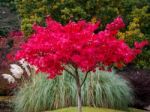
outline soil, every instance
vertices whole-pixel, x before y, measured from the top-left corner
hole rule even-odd
[[[7,83],[9,82],[1,76],[0,77],[0,94],[1,96],[10,95],[13,89],[11,84]]]
[[[12,112],[12,106],[11,102],[12,96],[0,96],[0,112]]]
[[[136,74],[140,74],[145,75],[143,74],[150,75],[150,68],[148,69],[140,69],[136,68],[132,65],[130,65],[128,66],[123,69],[118,71],[119,74],[122,75],[131,74],[129,75]]]

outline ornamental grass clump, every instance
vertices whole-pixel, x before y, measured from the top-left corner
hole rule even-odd
[[[51,81],[46,80],[46,74],[45,76],[41,74],[36,75],[38,76],[32,76],[31,81],[29,81],[25,83],[20,87],[18,92],[16,92],[16,95],[14,100],[13,101],[15,108],[14,106],[14,111],[17,112],[40,112],[45,109],[49,109],[52,100],[49,100],[53,97],[50,95],[54,92],[52,91],[51,90],[51,86],[55,87],[51,84]]]
[[[21,46],[20,50],[17,54],[18,59],[24,58],[30,64],[36,66],[38,70],[49,74],[49,78],[53,79],[57,76],[61,75],[64,70],[68,72],[68,74],[74,78],[76,84],[76,88],[78,101],[78,112],[82,112],[82,106],[81,89],[87,77],[90,72],[95,71],[96,68],[103,69],[104,65],[110,67],[114,65],[120,68],[125,64],[130,63],[137,55],[137,54],[141,53],[141,49],[148,43],[146,41],[142,43],[135,43],[135,48],[131,48],[122,40],[118,40],[116,37],[118,31],[125,26],[125,25],[121,17],[116,18],[112,23],[106,25],[106,29],[95,34],[94,31],[99,27],[99,22],[93,23],[87,22],[83,20],[76,22],[70,22],[64,26],[58,22],[57,22],[49,17],[46,20],[46,27],[36,25],[32,26],[35,31],[28,40],[28,41]],[[82,81],[80,76],[79,71],[80,69],[84,74],[84,78]]]
[[[132,88],[128,87],[131,85],[129,83],[119,76],[117,75],[113,72],[109,72],[96,70],[96,71],[94,74],[92,71],[91,76],[88,76],[87,80],[83,86],[82,90],[83,100],[83,104],[88,106],[90,105],[98,107],[103,107],[110,108],[121,109],[125,110],[128,108],[129,104],[132,104],[133,97],[133,93]]]
[[[14,102],[15,106],[15,112],[40,112],[46,110],[54,110],[60,108],[68,107],[73,106],[77,106],[77,97],[76,99],[77,93],[74,87],[76,87],[74,78],[69,75],[68,77],[68,73],[64,71],[62,76],[58,77],[57,77],[53,80],[47,80],[46,75],[40,74],[39,74],[33,77],[32,78],[31,82],[29,82],[22,86],[18,92],[17,91],[16,97]],[[127,82],[120,77],[114,74],[114,72],[107,72],[96,70],[95,74],[92,71],[91,75],[87,76],[87,80],[85,82],[82,87],[81,94],[83,100],[82,101],[83,105],[86,106],[103,107],[119,109],[127,109],[128,105],[132,103],[132,89],[128,87],[128,82]],[[83,76],[83,72],[80,72],[80,75]]]

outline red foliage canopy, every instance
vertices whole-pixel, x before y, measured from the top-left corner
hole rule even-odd
[[[64,69],[64,65],[66,65],[71,64],[74,68],[78,68],[85,72],[94,70],[97,67],[110,66],[114,64],[120,67],[124,64],[126,64],[132,61],[136,56],[138,54],[141,52],[141,49],[131,48],[122,40],[119,40],[115,37],[119,29],[123,28],[125,25],[123,22],[122,18],[119,17],[115,19],[112,23],[108,24],[107,25],[105,30],[100,32],[96,34],[94,32],[98,27],[99,26],[99,22],[98,22],[94,24],[83,20],[76,22],[70,22],[66,25],[62,25],[49,17],[46,20],[46,27],[39,26],[34,24],[33,28],[35,31],[35,33],[31,35],[31,36],[27,42],[21,46],[21,50],[17,53],[17,58],[24,58],[31,64],[37,66],[40,71],[45,72],[50,74],[50,78],[54,78],[57,75],[61,74],[61,73]]]

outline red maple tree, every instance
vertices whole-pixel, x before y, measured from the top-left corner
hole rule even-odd
[[[81,95],[81,88],[89,72],[94,71],[96,68],[103,69],[104,66],[114,66],[121,67],[125,64],[130,63],[136,56],[136,55],[140,53],[142,47],[147,44],[147,42],[139,43],[134,43],[138,48],[131,48],[122,40],[118,40],[116,37],[118,30],[126,26],[125,25],[121,17],[116,18],[113,22],[107,25],[105,30],[94,34],[94,32],[99,26],[100,22],[95,23],[87,22],[83,20],[76,22],[70,22],[66,25],[62,25],[49,17],[46,20],[46,27],[36,25],[32,26],[35,31],[31,36],[26,43],[21,46],[21,50],[16,54],[17,58],[23,58],[31,64],[37,67],[39,71],[45,72],[49,74],[49,78],[53,78],[57,76],[57,75],[61,75],[63,70],[67,71],[70,75],[74,77],[76,81],[78,97],[78,111],[80,112],[82,111],[81,106],[82,106]],[[85,77],[82,81],[79,75],[79,69],[85,73]]]

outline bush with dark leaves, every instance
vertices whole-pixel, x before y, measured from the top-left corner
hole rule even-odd
[[[119,74],[122,74],[125,79],[126,79],[131,83],[134,93],[135,96],[133,106],[138,108],[142,108],[142,110],[145,106],[146,107],[150,105],[150,70],[139,70],[131,68],[124,70],[127,71]]]

